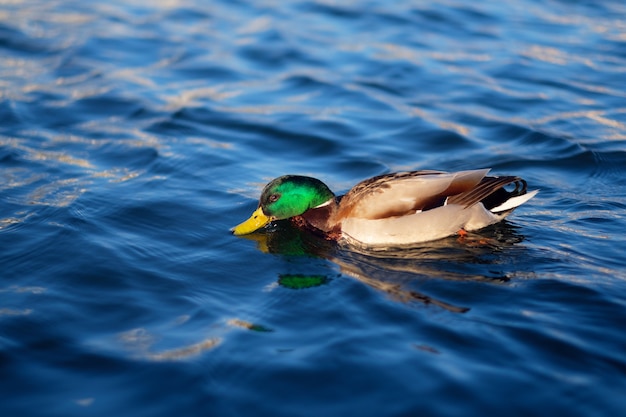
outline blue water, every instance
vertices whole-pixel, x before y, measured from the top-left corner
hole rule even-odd
[[[625,416],[626,399],[626,7],[623,1],[345,1],[88,1],[31,0],[0,2],[0,390],[0,416],[495,416]],[[403,251],[376,255],[352,252],[281,225],[270,232],[235,238],[227,230],[251,214],[262,186],[275,176],[292,173],[316,176],[340,193],[369,176],[405,169],[460,170],[488,167],[496,174],[520,175],[541,192],[504,222],[458,241],[455,237]]]

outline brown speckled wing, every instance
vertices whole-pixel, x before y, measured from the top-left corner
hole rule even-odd
[[[416,171],[395,173],[378,176],[359,183],[346,194],[341,201],[336,219],[340,221],[345,218],[352,217],[367,219],[381,219],[413,213],[417,210],[423,210],[442,204],[446,197],[453,195],[470,191],[479,184],[489,170],[483,169],[451,173],[436,171]]]

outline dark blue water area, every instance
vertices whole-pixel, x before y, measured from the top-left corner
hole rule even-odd
[[[5,416],[410,416],[620,416],[626,409],[626,90],[626,7],[622,1],[367,1],[80,1],[29,1],[0,3],[0,381],[0,415]],[[332,244],[282,223],[260,233],[235,238],[228,229],[251,215],[263,184],[277,176],[289,173],[317,176],[339,194],[366,177],[405,169],[461,170],[489,167],[494,174],[522,176],[539,194],[502,223],[461,238],[454,237],[408,249],[371,253]]]

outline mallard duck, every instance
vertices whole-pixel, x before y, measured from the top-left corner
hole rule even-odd
[[[474,231],[501,221],[516,208],[536,195],[538,190],[527,192],[527,182],[518,176],[486,176],[491,169],[480,169],[455,172],[448,172],[425,170],[393,173],[377,176],[360,182],[344,195],[338,197],[320,180],[308,176],[287,175],[276,178],[266,185],[262,191],[258,207],[248,220],[231,229],[236,236],[251,233],[277,220],[290,219],[298,226],[320,234],[329,239],[342,241],[367,247],[384,247],[409,245],[448,237],[460,232]]]

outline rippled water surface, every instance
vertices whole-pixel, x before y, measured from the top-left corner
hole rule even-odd
[[[511,415],[619,416],[626,410],[626,9],[623,1],[332,1],[328,0],[272,1],[34,1],[0,0],[0,414],[4,416],[406,416],[410,415],[471,416]],[[366,177],[406,169],[459,170],[488,167],[496,174],[518,174],[542,192],[503,223],[460,240],[454,237],[408,250],[374,254],[351,252],[282,225],[268,232],[235,238],[227,230],[251,214],[262,185],[275,176],[294,172],[318,177],[339,193]]]

